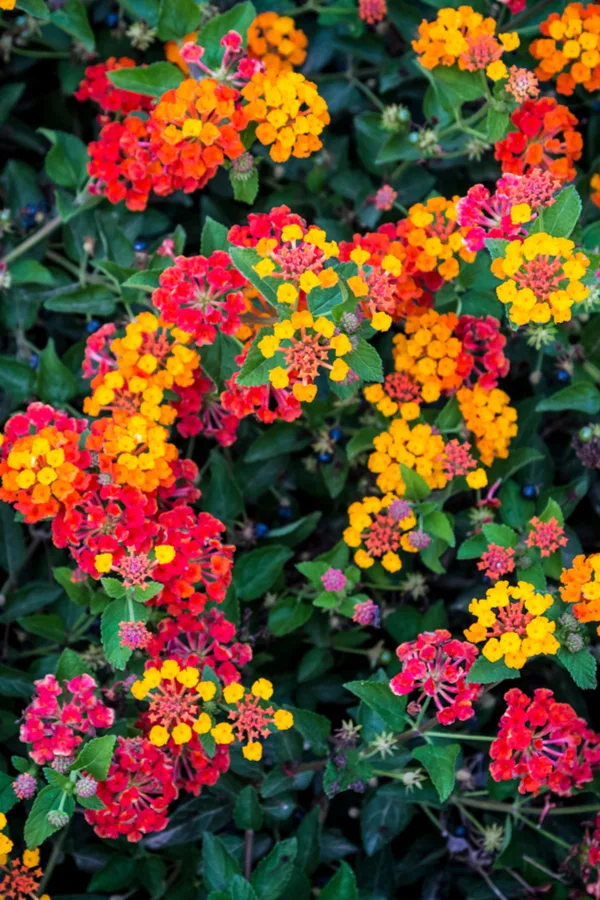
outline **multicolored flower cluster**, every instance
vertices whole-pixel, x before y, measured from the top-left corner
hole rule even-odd
[[[344,532],[343,539],[348,546],[355,549],[354,562],[362,569],[370,568],[376,561],[380,561],[385,570],[393,573],[399,571],[402,566],[401,559],[397,551],[401,548],[408,552],[415,552],[420,548],[411,541],[415,534],[412,530],[416,525],[416,519],[409,503],[391,494],[387,494],[382,498],[371,496],[353,504],[348,508],[349,526]]]
[[[400,696],[409,694],[418,689],[420,693],[417,700],[410,702],[407,708],[411,715],[419,714],[425,699],[433,699],[436,709],[436,718],[442,725],[450,725],[458,721],[465,721],[475,715],[473,704],[482,693],[482,685],[474,683],[468,683],[466,679],[478,655],[478,651],[472,644],[454,639],[448,630],[439,629],[434,632],[422,632],[416,640],[403,643],[395,650],[403,670],[390,680],[390,687],[393,693]]]
[[[577,2],[567,4],[561,12],[553,12],[539,26],[543,37],[532,42],[529,49],[531,54],[539,63],[535,72],[540,81],[545,82],[557,75],[556,89],[561,95],[571,96],[579,84],[589,92],[597,91],[600,86],[600,6],[592,3],[584,4]]]
[[[560,646],[555,636],[556,623],[543,615],[553,604],[552,594],[537,593],[534,586],[523,580],[513,587],[506,581],[500,581],[486,592],[485,598],[472,600],[468,610],[478,619],[464,633],[466,638],[473,643],[485,642],[481,654],[492,663],[502,659],[509,668],[522,669],[528,658],[541,654],[555,655]]]
[[[553,691],[543,688],[536,689],[532,699],[516,687],[504,694],[507,708],[501,720],[498,736],[490,748],[491,763],[490,774],[495,781],[518,779],[520,794],[537,793],[544,787],[561,796],[571,796],[572,792],[593,779],[592,768],[600,764],[600,742],[598,737],[576,713],[569,704],[556,702]]]
[[[575,243],[565,238],[555,238],[544,232],[538,232],[520,240],[511,241],[506,247],[505,256],[500,256],[492,261],[492,274],[505,282],[496,288],[498,299],[509,307],[509,318],[516,326],[530,323],[565,322],[571,319],[572,304],[584,301],[590,290],[581,282],[589,265],[589,260],[583,252],[575,252]]]
[[[560,593],[564,602],[574,604],[573,609],[574,614],[579,621],[586,622],[600,621],[600,554],[592,554],[588,556],[581,554],[574,557],[571,568],[563,569],[560,578],[561,584]],[[600,635],[600,625],[597,631]]]
[[[40,887],[44,873],[40,865],[40,852],[38,848],[34,850],[25,850],[20,857],[8,857],[5,853],[0,856],[0,895],[11,900],[50,900],[48,893],[40,893]]]

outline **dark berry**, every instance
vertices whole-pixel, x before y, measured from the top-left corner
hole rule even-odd
[[[459,836],[463,836],[466,832],[466,830],[464,826],[458,826],[456,829],[456,835]]]
[[[144,240],[138,239],[133,243],[133,248],[135,252],[144,252],[148,247],[148,242]]]
[[[92,320],[87,323],[86,327],[86,331],[90,334],[94,333],[100,326],[100,323],[96,320]]]
[[[32,369],[37,369],[39,364],[39,358],[38,354],[34,353],[32,353],[29,359],[29,364]]]
[[[268,536],[269,530],[267,525],[263,523],[258,523],[255,527],[255,536],[259,538]]]
[[[330,430],[330,435],[331,439],[335,441],[339,441],[343,437],[343,433],[341,429],[337,427],[335,427]]]
[[[556,374],[556,378],[558,382],[562,384],[566,384],[570,383],[571,379],[571,375],[567,370],[563,369],[559,369]]]
[[[293,514],[292,510],[290,506],[283,505],[278,508],[278,514],[279,518],[287,520],[291,519]]]
[[[331,463],[333,459],[333,454],[329,452],[322,452],[318,454],[318,460],[320,463],[327,464]]]
[[[110,13],[105,20],[105,24],[109,27],[114,27],[118,22],[118,13]]]
[[[537,487],[533,484],[529,483],[522,487],[521,494],[526,499],[534,499],[537,497],[538,493]]]

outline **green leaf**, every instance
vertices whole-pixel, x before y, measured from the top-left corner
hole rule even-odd
[[[415,809],[406,799],[406,791],[403,785],[388,784],[378,790],[361,811],[361,833],[363,848],[368,856],[372,856],[380,850],[401,833],[411,821]]]
[[[73,285],[73,288],[44,301],[44,308],[51,311],[72,314],[98,315],[107,317],[113,314],[116,308],[116,295],[105,287],[101,285],[88,285],[81,287]]]
[[[312,874],[319,865],[320,855],[321,826],[320,817],[321,810],[318,804],[303,819],[296,834],[298,849],[296,861],[296,867],[308,875]]]
[[[36,392],[41,400],[50,404],[59,406],[70,400],[77,394],[78,388],[77,380],[70,370],[63,364],[57,355],[53,339],[49,338],[46,346],[40,355]]]
[[[164,585],[158,582],[150,581],[145,584],[144,587],[140,586],[135,586],[133,593],[133,598],[136,603],[144,603],[156,596],[163,590]]]
[[[258,171],[255,167],[246,179],[241,179],[235,175],[233,167],[229,172],[229,178],[233,191],[235,201],[242,202],[248,204],[253,204],[259,191],[259,178]]]
[[[201,254],[205,256],[210,256],[214,251],[219,250],[229,252],[229,248],[228,236],[229,230],[226,226],[207,216],[203,226],[201,238]]]
[[[508,111],[500,111],[496,110],[491,106],[486,119],[486,124],[488,140],[493,143],[504,138],[508,130],[509,124],[509,115]]]
[[[0,124],[5,122],[12,109],[19,101],[25,89],[25,82],[14,82],[0,88]]]
[[[509,241],[504,239],[492,238],[485,239],[485,244],[493,260],[505,256],[506,251]]]
[[[158,23],[158,36],[161,41],[177,40],[196,30],[200,24],[202,12],[199,5],[193,0],[160,0]]]
[[[455,782],[455,771],[456,763],[460,750],[460,744],[436,745],[427,744],[413,749],[413,757],[422,763],[429,775],[433,784],[438,792],[441,802],[447,800],[453,790]]]
[[[64,642],[66,638],[65,626],[60,616],[56,615],[45,615],[41,614],[22,617],[18,619],[19,625],[27,632],[46,639],[53,642],[60,643]]]
[[[235,563],[233,577],[239,599],[248,601],[257,599],[264,595],[273,585],[280,575],[286,562],[294,555],[289,548],[282,545],[274,545],[256,549],[241,555]]]
[[[597,688],[597,674],[596,676],[597,663],[596,659],[588,647],[573,653],[569,652],[565,647],[561,647],[557,653],[557,659],[562,663],[569,673],[578,687],[584,690],[591,690]]]
[[[509,527],[505,525],[491,523],[482,525],[482,530],[487,542],[495,544],[505,548],[511,548],[516,546],[519,540],[519,535]]]
[[[222,60],[224,51],[220,44],[221,38],[231,30],[238,32],[241,36],[243,45],[245,45],[248,28],[256,16],[256,10],[251,2],[238,3],[225,13],[212,17],[201,30],[197,39],[197,43],[206,49],[202,61],[208,68],[218,68]]]
[[[12,574],[22,566],[26,559],[26,551],[22,528],[14,519],[14,512],[8,504],[0,502],[0,565],[5,572]]]
[[[50,179],[62,187],[78,189],[87,180],[87,164],[89,159],[86,145],[74,135],[65,132],[40,128],[39,130],[53,145],[45,156],[45,171]]]
[[[276,289],[278,285],[278,280],[268,276],[261,278],[253,267],[260,262],[262,258],[253,248],[243,248],[231,246],[229,250],[230,255],[235,266],[240,272],[265,298],[274,308],[278,308],[280,305],[277,300],[277,296]],[[262,336],[259,332],[257,340]],[[271,333],[269,328],[266,333]]]
[[[456,96],[461,103],[477,100],[484,95],[484,88],[478,73],[469,72],[465,70],[461,70],[457,67],[451,67],[437,66],[432,74],[435,81],[441,83],[443,87],[451,90]]]
[[[491,485],[498,479],[505,481],[522,468],[530,464],[543,459],[543,454],[539,451],[529,447],[520,447],[510,451],[508,458],[504,459],[496,459],[488,474],[488,480]]]
[[[427,483],[418,473],[407,467],[404,463],[400,463],[401,476],[406,488],[404,496],[407,500],[415,502],[425,499],[432,492]]]
[[[315,754],[322,755],[328,751],[329,747],[328,740],[331,730],[331,724],[327,718],[309,710],[292,707],[286,707],[293,714],[294,720],[294,724],[293,728],[300,734],[303,740],[309,744]],[[280,734],[287,734],[287,732],[283,732]]]
[[[559,504],[554,499],[549,498],[547,503],[543,511],[539,517],[540,521],[547,523],[554,518],[560,525],[564,525],[564,519],[563,512]]]
[[[261,829],[263,821],[263,811],[256,792],[252,785],[247,785],[238,795],[234,811],[234,819],[236,827],[242,830],[246,830],[257,831]]]
[[[297,852],[297,842],[295,838],[279,841],[268,855],[258,865],[252,875],[251,883],[256,893],[258,900],[277,900],[282,896],[291,877]]]
[[[28,849],[34,849],[38,847],[51,835],[59,829],[51,824],[48,820],[48,813],[59,809],[63,800],[62,810],[70,816],[73,814],[75,804],[72,796],[64,793],[62,789],[50,785],[43,788],[36,797],[24,827],[24,836]]]
[[[99,781],[106,779],[111,762],[116,740],[116,735],[104,735],[104,736],[92,739],[85,744],[78,754],[71,768],[72,771],[86,771],[94,778]]]
[[[392,731],[399,732],[403,731],[406,721],[405,711],[406,703],[404,698],[399,697],[392,693],[388,683],[383,683],[375,681],[354,681],[343,684],[345,688],[358,697],[383,720]]]
[[[231,900],[257,900],[257,896],[251,884],[246,879],[239,875],[234,875],[229,886],[230,895],[228,896],[228,900],[230,896]]]
[[[592,382],[578,382],[568,386],[539,402],[536,407],[537,411],[542,412],[570,410],[584,413],[590,415],[596,415],[600,410],[600,392]]]
[[[4,772],[0,772],[0,812],[5,814],[11,810],[20,800],[16,795],[12,786],[13,777]],[[20,769],[15,766],[18,771],[28,772],[31,764],[26,760],[21,760],[25,765],[25,769]],[[14,760],[19,758],[12,757],[14,766]]]
[[[208,486],[203,488],[202,503],[202,508],[220,520],[227,524],[233,523],[244,511],[244,501],[242,493],[224,456],[219,450],[213,449],[210,454],[210,463],[209,467],[210,479]]]
[[[203,876],[209,888],[213,890],[227,890],[232,876],[241,874],[241,869],[235,858],[230,854],[221,840],[213,834],[206,832],[203,837],[202,848],[202,856]]]
[[[348,460],[351,460],[360,453],[372,447],[373,441],[376,436],[381,433],[381,429],[374,426],[365,426],[353,435],[346,446],[346,453]]]
[[[12,285],[23,284],[38,284],[48,286],[54,286],[54,277],[51,271],[36,260],[30,259],[17,260],[17,261],[9,267]]]
[[[555,237],[569,238],[579,220],[582,209],[582,203],[575,186],[569,186],[559,194],[555,201],[550,207],[541,210],[529,231],[530,234],[545,232]]]
[[[283,543],[287,546],[293,547],[305,540],[311,535],[317,526],[322,516],[321,511],[316,511],[312,513],[286,525],[270,530],[268,537],[269,542]]]
[[[447,515],[439,511],[434,510],[423,517],[423,529],[428,535],[439,538],[451,546],[455,546],[455,540],[453,528]]]
[[[492,663],[483,656],[479,656],[471,668],[466,679],[468,683],[483,684],[498,682],[509,679],[517,679],[521,676],[519,669],[510,668],[501,660]]]
[[[116,87],[154,97],[159,98],[167,91],[178,87],[181,82],[185,77],[184,73],[176,66],[168,62],[156,62],[144,67],[121,68],[107,73],[108,78]]]
[[[128,604],[127,598],[115,599],[107,606],[102,615],[101,624],[101,632],[102,642],[107,659],[117,669],[123,670],[132,654],[132,650],[121,645],[119,630],[120,622],[135,621],[146,621],[150,614],[150,609],[139,603]]]
[[[83,4],[82,0],[67,0],[64,6],[52,12],[50,16],[52,23],[81,43],[89,51],[93,51],[95,46],[95,39],[94,34],[89,22],[85,5]]]
[[[379,382],[383,382],[383,366],[381,358],[373,346],[368,343],[365,339],[361,338],[358,344],[357,348],[343,358],[350,368],[362,381]]]
[[[56,671],[56,677],[59,682],[65,681],[69,681],[73,678],[82,675],[86,672],[86,667],[82,659],[80,654],[66,647],[62,652],[59,658]]]
[[[310,442],[310,437],[299,438],[298,429],[295,424],[287,422],[278,422],[272,425],[251,444],[244,457],[244,462],[248,463],[261,462],[272,458],[279,457],[287,453],[304,449]]]
[[[359,896],[356,876],[351,868],[346,862],[342,861],[338,870],[336,873],[321,890],[319,894],[319,900],[359,900]]]
[[[278,637],[284,636],[301,627],[310,619],[313,613],[313,608],[310,604],[299,602],[293,597],[278,602],[273,608],[269,610],[268,621],[268,627],[273,634]]]
[[[123,583],[117,579],[109,577],[102,577],[101,582],[102,586],[106,594],[113,599],[120,599],[126,596],[126,589]]]
[[[137,288],[152,293],[160,286],[159,280],[163,270],[159,269],[147,269],[136,272],[124,281],[122,286],[128,288]]]
[[[9,357],[4,356],[0,356],[0,388],[7,393],[15,405],[22,403],[29,399],[34,393],[36,377],[35,373],[31,367],[25,363]]]
[[[50,17],[50,13],[45,3],[41,0],[17,0],[16,8],[24,11],[33,17],[44,20],[48,20]]]

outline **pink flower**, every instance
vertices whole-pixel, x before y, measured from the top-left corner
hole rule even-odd
[[[388,211],[392,209],[397,198],[397,193],[391,186],[386,184],[381,187],[375,194],[373,202],[377,210]]]
[[[329,568],[321,578],[322,583],[326,590],[335,592],[343,590],[347,582],[347,578],[341,570],[334,568]]]
[[[184,43],[180,51],[181,57],[187,65],[196,64],[203,58],[205,48],[190,41],[189,41]]]
[[[554,517],[547,522],[543,522],[537,517],[533,517],[530,522],[531,530],[525,542],[529,548],[537,547],[540,551],[542,557],[546,557],[557,550],[562,546],[566,545],[568,541],[563,528]]]
[[[510,547],[506,548],[493,543],[489,543],[487,551],[482,554],[480,561],[477,568],[481,571],[494,582],[504,575],[510,573],[515,569],[514,554],[514,549]]]

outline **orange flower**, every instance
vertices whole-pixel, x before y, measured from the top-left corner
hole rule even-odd
[[[198,36],[198,32],[191,32],[183,37],[180,41],[171,40],[166,42],[164,49],[167,60],[175,64],[187,75],[189,74],[189,67],[181,56],[180,49],[184,44],[190,42],[195,44]]]
[[[451,280],[459,274],[459,258],[468,263],[474,262],[475,254],[467,250],[463,239],[469,229],[458,228],[456,220],[457,215],[456,204],[459,198],[454,196],[451,201],[443,197],[433,197],[425,202],[413,205],[408,212],[408,218],[403,229],[403,236],[408,247],[412,249],[415,267],[419,272],[426,273],[436,272],[445,280]]]
[[[273,73],[256,73],[250,82],[242,89],[241,94],[249,103],[243,108],[249,121],[259,123],[256,132],[257,139],[265,146],[270,146],[270,156],[276,162],[286,162],[292,155],[298,158],[306,158],[323,147],[319,136],[330,120],[326,102],[319,94],[315,84],[306,80],[303,75],[293,72]]]
[[[574,604],[573,611],[576,618],[583,622],[600,621],[600,554],[593,554],[587,557],[581,554],[573,559],[572,568],[563,570],[560,577],[561,584],[560,593],[564,602]],[[600,634],[600,627],[597,632]]]
[[[546,20],[539,25],[543,37],[532,42],[530,49],[532,56],[540,62],[535,71],[539,81],[549,81],[557,74],[556,90],[561,94],[568,96],[572,95],[577,85],[582,85],[589,93],[600,89],[600,5],[592,4],[571,3],[566,6],[562,13],[555,12],[550,14]]]
[[[251,24],[248,31],[248,55],[253,58],[261,59],[269,73],[275,74],[292,71],[296,67],[301,66],[306,58],[307,38],[303,31],[295,27],[294,19],[289,16],[280,16],[277,12],[269,11],[258,15]]]

